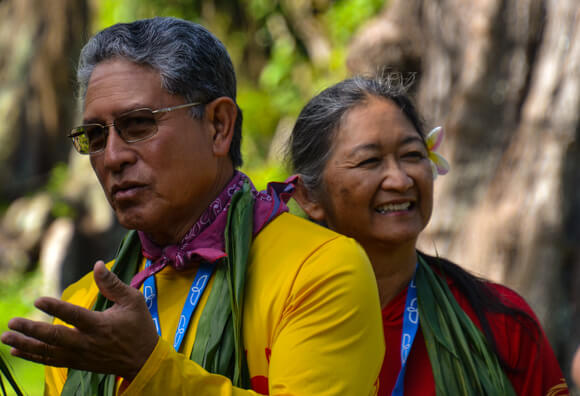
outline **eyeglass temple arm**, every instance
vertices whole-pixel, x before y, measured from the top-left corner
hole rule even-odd
[[[168,112],[184,108],[196,106],[203,104],[200,102],[190,102],[192,103],[188,103],[170,107],[160,109],[152,111],[153,115],[154,114],[162,112]]]

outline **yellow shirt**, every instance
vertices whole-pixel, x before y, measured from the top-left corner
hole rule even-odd
[[[290,214],[282,214],[263,229],[254,240],[250,251],[244,303],[243,334],[249,371],[254,391],[235,388],[227,377],[210,373],[188,358],[191,352],[200,315],[208,297],[212,282],[208,286],[191,321],[182,349],[186,354],[175,352],[172,343],[181,310],[196,270],[178,272],[169,266],[156,275],[159,314],[162,336],[153,352],[123,395],[254,395],[259,394],[282,395],[376,395],[377,381],[384,354],[384,344],[377,287],[372,269],[364,251],[355,241]],[[65,290],[62,299],[88,308],[93,306],[98,291],[91,273]],[[67,369],[47,367],[45,395],[59,395],[66,380]]]

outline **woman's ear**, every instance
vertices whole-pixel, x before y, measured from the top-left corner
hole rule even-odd
[[[205,115],[211,127],[211,134],[213,141],[213,151],[216,156],[221,157],[229,155],[229,150],[234,135],[236,116],[237,118],[237,107],[234,101],[228,97],[220,97],[207,104],[205,110],[206,114]]]
[[[301,175],[296,182],[295,187],[295,192],[293,197],[299,205],[310,218],[320,223],[324,222],[325,218],[325,213],[323,205],[316,199],[314,197],[314,193],[306,188],[302,180]]]

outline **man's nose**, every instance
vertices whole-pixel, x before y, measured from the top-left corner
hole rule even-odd
[[[123,140],[117,130],[114,124],[107,125],[108,131],[103,156],[104,166],[114,172],[121,171],[126,165],[134,162],[136,158],[134,150],[130,147],[128,143]]]

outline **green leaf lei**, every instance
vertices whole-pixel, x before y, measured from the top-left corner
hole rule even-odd
[[[437,396],[476,395],[498,395],[515,396],[515,391],[500,364],[497,356],[489,346],[483,334],[458,304],[443,277],[437,275],[419,254],[419,264],[416,275],[419,315],[421,323],[421,327],[432,368]]]

